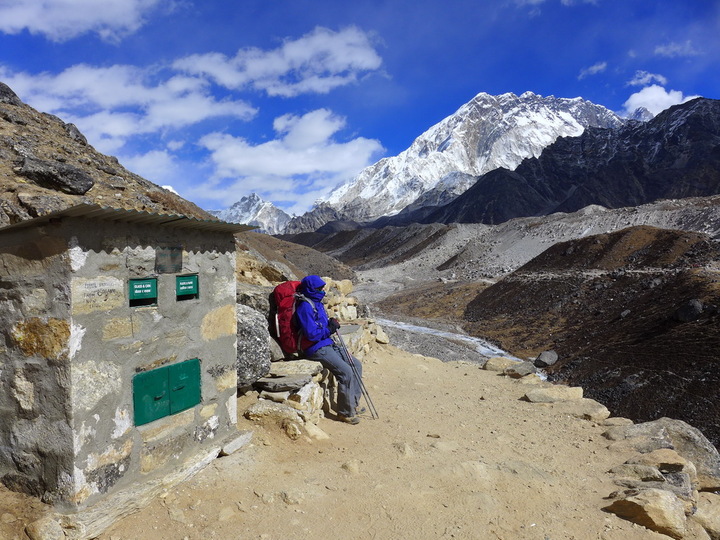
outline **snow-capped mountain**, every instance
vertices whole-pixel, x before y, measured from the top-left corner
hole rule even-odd
[[[258,232],[265,232],[271,234],[277,234],[282,232],[291,218],[288,214],[274,205],[270,202],[262,200],[257,194],[253,193],[251,195],[242,197],[240,200],[227,209],[221,210],[210,211],[213,215],[227,222],[240,223],[251,225],[259,227]]]
[[[600,205],[607,208],[633,207],[659,200],[711,196],[720,192],[720,100],[697,98],[691,101],[668,108],[647,122],[632,121],[615,130],[588,128],[581,136],[561,138],[546,148],[538,158],[528,158],[512,171],[502,168],[491,171],[479,178],[472,187],[449,203],[435,208],[428,207],[382,219],[382,224],[400,226],[412,223],[475,223],[498,224],[517,217],[545,215],[560,212],[574,212],[590,205]]]
[[[618,127],[625,121],[606,108],[580,98],[571,99],[539,96],[530,91],[519,96],[509,93],[497,96],[481,93],[454,113],[419,136],[408,149],[396,156],[383,159],[365,169],[354,179],[334,190],[323,204],[335,209],[342,220],[367,221],[380,217],[397,214],[410,205],[414,208],[448,201],[467,190],[482,174],[500,167],[512,170],[525,158],[536,157],[559,137],[580,135],[587,127]],[[302,216],[292,220],[285,231],[290,233],[308,230],[304,224],[310,222]]]

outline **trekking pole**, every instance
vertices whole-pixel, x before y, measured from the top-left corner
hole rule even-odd
[[[379,419],[379,416],[361,377],[343,339],[339,332],[336,332],[341,348],[344,353],[346,360],[350,365],[353,372],[359,383],[363,397],[364,397],[370,411],[373,419]]]

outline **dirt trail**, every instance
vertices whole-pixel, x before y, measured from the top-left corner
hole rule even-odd
[[[607,428],[573,416],[567,404],[534,404],[521,400],[529,385],[482,370],[476,365],[420,357],[386,345],[365,362],[366,384],[381,418],[375,421],[366,416],[357,427],[323,418],[319,426],[330,438],[289,440],[276,426],[257,427],[242,419],[238,429],[255,429],[252,445],[231,456],[218,459],[211,466],[138,513],[123,519],[101,536],[99,540],[318,539],[342,538],[373,539],[428,539],[432,538],[574,540],[667,539],[603,511],[604,498],[616,489],[606,471],[630,456],[610,451],[601,433]],[[255,397],[239,397],[239,410],[245,410]]]

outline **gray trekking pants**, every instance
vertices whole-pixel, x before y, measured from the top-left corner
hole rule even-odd
[[[361,394],[360,380],[355,374],[353,369],[345,359],[338,345],[329,345],[319,349],[308,358],[311,360],[318,361],[333,374],[338,383],[338,396],[337,400],[338,410],[338,414],[348,417],[355,416],[355,410],[358,405]],[[355,369],[359,377],[362,377],[362,364],[356,358],[352,357]]]

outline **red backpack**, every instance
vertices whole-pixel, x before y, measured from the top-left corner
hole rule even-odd
[[[295,300],[295,293],[301,281],[286,281],[276,286],[273,291],[272,296],[274,303],[272,307],[272,312],[274,312],[274,336],[278,341],[284,353],[289,354],[293,354],[298,353],[300,336],[294,324]]]
[[[312,306],[313,310],[316,311],[315,305],[309,300],[296,292],[301,281],[287,281],[278,285],[273,289],[271,307],[271,321],[274,336],[280,344],[281,348],[286,355],[295,355],[301,353],[301,336],[300,331],[297,327],[295,319],[295,311],[296,301],[300,300],[309,302]]]

